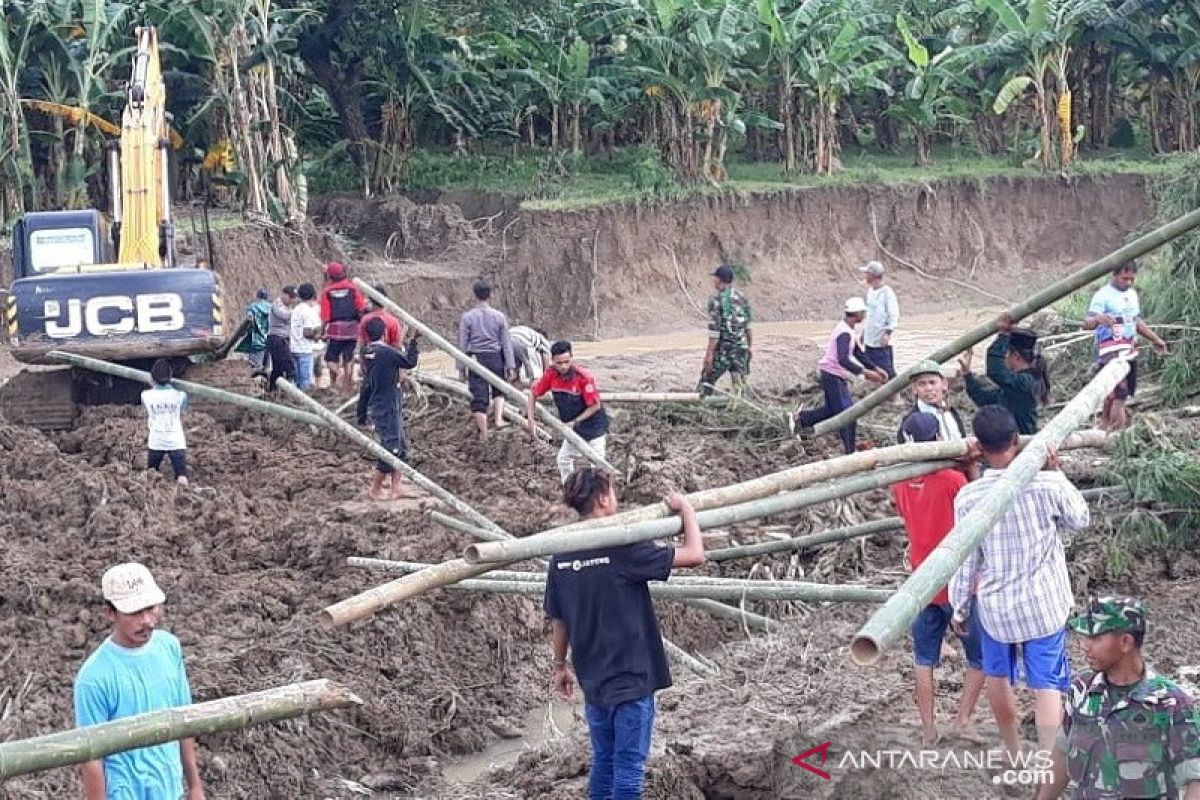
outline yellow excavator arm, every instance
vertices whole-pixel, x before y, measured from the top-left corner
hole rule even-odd
[[[169,189],[166,181],[168,173],[169,135],[165,109],[166,95],[161,70],[156,29],[150,26],[137,28],[138,43],[127,91],[127,102],[122,116],[119,165],[113,164],[121,176],[120,190],[114,193],[113,221],[121,227],[118,260],[121,265],[143,263],[153,268],[173,266],[174,248]]]

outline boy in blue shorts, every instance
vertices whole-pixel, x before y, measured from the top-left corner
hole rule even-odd
[[[892,485],[891,490],[893,500],[904,522],[909,541],[908,563],[915,570],[941,542],[954,526],[954,498],[968,482],[963,472],[954,467]],[[953,613],[948,592],[944,586],[912,624],[911,633],[913,639],[915,695],[922,726],[922,745],[927,748],[936,745],[940,738],[935,719],[935,689],[934,670],[940,663],[943,641]],[[955,734],[973,740],[972,718],[984,681],[981,665],[980,636],[978,615],[970,615],[966,635],[960,637],[968,665],[954,730]],[[940,439],[941,426],[938,418],[929,413],[915,412],[905,418],[901,431],[902,442],[931,442]]]
[[[1038,475],[1017,494],[1015,503],[953,575],[949,590],[956,629],[962,629],[969,614],[979,613],[982,630],[982,658],[989,700],[1008,756],[1015,759],[1021,747],[1013,686],[1018,680],[1018,662],[1023,669],[1026,684],[1035,694],[1035,720],[1040,750],[1051,752],[1061,723],[1064,695],[1070,684],[1065,632],[1073,601],[1062,538],[1063,532],[1084,529],[1090,522],[1090,512],[1082,495],[1058,469],[1057,453],[1052,452]],[[978,410],[972,425],[989,468],[980,479],[962,488],[954,502],[956,521],[961,521],[990,494],[1019,451],[1017,422],[1006,408],[990,404]],[[975,609],[966,605],[974,588]]]

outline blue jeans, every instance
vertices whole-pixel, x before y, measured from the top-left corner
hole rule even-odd
[[[593,762],[589,780],[589,800],[641,800],[645,767],[649,752],[655,711],[653,693],[640,698],[609,707],[586,704],[585,709],[593,749]]]
[[[293,353],[296,371],[296,386],[303,390],[311,389],[315,384],[314,375],[313,353]]]

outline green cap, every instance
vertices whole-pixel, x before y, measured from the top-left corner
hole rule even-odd
[[[1068,625],[1071,629],[1086,636],[1092,637],[1111,632],[1145,632],[1146,610],[1143,602],[1134,598],[1107,596],[1090,598],[1087,607],[1078,615],[1069,620]]]
[[[930,359],[924,359],[915,366],[912,373],[912,378],[927,374],[933,374],[942,375],[941,366],[937,361]]]

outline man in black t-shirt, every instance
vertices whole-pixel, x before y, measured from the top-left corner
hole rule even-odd
[[[682,495],[672,494],[664,502],[681,516],[684,539],[681,547],[662,546],[649,542],[556,555],[550,562],[544,606],[552,626],[554,658],[553,686],[562,700],[571,700],[576,678],[582,690],[594,754],[588,792],[590,798],[640,798],[654,720],[654,692],[671,686],[671,676],[647,581],[666,581],[673,567],[692,567],[704,563],[704,546],[694,509]],[[618,503],[608,474],[590,466],[570,474],[564,489],[564,501],[588,520],[616,514]],[[570,649],[574,673],[566,662]]]
[[[404,351],[389,346],[382,341],[388,328],[383,319],[375,318],[368,321],[364,327],[369,343],[362,351],[363,376],[357,406],[357,417],[359,425],[365,425],[369,415],[384,448],[401,460],[406,458],[406,443],[403,430],[403,409],[402,394],[398,386],[400,370],[415,369],[419,355],[416,334],[410,339]],[[387,461],[379,460],[368,495],[373,500],[385,500],[384,482],[390,474],[390,498],[395,500],[420,496],[404,490],[400,476]]]

